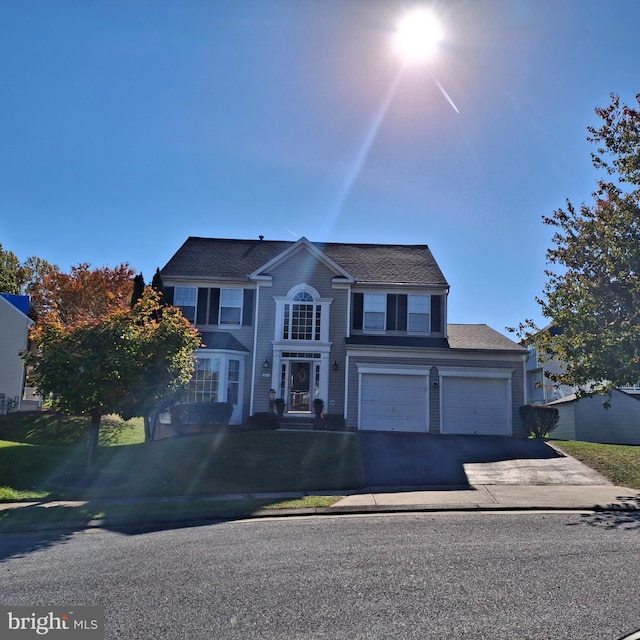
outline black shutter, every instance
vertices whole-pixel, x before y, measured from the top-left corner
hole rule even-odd
[[[397,318],[398,316],[397,329],[399,331],[407,331],[407,320],[408,306],[407,301],[408,299],[406,294],[398,294],[398,305]]]
[[[165,287],[164,288],[162,301],[168,305],[173,305],[174,301],[174,287],[172,286],[167,286]]]
[[[209,291],[209,324],[218,324],[219,320],[220,288],[211,288]]]
[[[243,311],[242,326],[251,326],[252,324],[253,311],[254,291],[253,289],[244,289],[243,300]]]
[[[442,296],[431,295],[431,332],[442,332]]]
[[[207,318],[208,296],[209,291],[208,288],[198,288],[197,296],[196,319],[196,324],[207,324]]]
[[[352,298],[352,330],[362,330],[363,326],[363,293],[353,293]]]
[[[386,299],[386,330],[392,330],[392,331],[397,329],[398,301],[398,295],[394,294],[387,294]]]

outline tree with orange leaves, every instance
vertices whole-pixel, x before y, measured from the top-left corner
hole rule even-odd
[[[132,272],[126,264],[114,270],[105,268],[91,271],[88,265],[80,265],[61,277],[54,274],[43,283],[48,286],[39,291],[37,304],[38,320],[31,335],[34,348],[24,357],[33,383],[42,393],[51,395],[54,406],[66,413],[90,416],[88,468],[92,467],[96,457],[101,417],[114,412],[126,419],[136,416],[146,417],[157,405],[188,383],[193,371],[194,352],[200,344],[199,333],[176,307],[162,307],[159,293],[149,286],[138,301],[131,308]]]
[[[82,263],[77,266],[72,267],[69,274],[58,271],[50,271],[44,274],[33,293],[33,303],[39,322],[72,325],[79,323],[96,324],[112,312],[129,307],[133,290],[133,279],[135,272],[126,262],[114,268],[106,267],[91,269],[89,264]]]

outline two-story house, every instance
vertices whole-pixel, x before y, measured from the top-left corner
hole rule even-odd
[[[447,324],[448,284],[427,245],[315,243],[303,238],[297,241],[239,240],[189,237],[161,271],[167,300],[180,308],[202,333],[203,345],[198,352],[195,372],[188,390],[187,401],[229,401],[235,405],[231,423],[242,424],[251,414],[268,409],[271,388],[285,401],[287,415],[311,415],[313,399],[323,399],[326,412],[344,415],[347,426],[354,429],[428,432],[433,433],[523,435],[518,409],[524,402],[526,349],[485,325]]]

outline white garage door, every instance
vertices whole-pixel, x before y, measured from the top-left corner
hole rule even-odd
[[[428,432],[427,411],[427,392],[428,384],[427,377],[422,375],[368,374],[362,374],[361,381],[360,428],[366,430],[403,431]]]
[[[509,380],[492,378],[454,377],[447,376],[442,378],[441,389],[442,406],[441,411],[443,433],[457,434],[511,435],[510,418]]]

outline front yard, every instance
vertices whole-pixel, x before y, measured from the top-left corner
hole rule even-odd
[[[253,431],[201,435],[144,443],[141,421],[124,422],[110,417],[103,429],[95,473],[88,476],[84,473],[86,454],[86,421],[78,418],[69,419],[53,414],[12,414],[0,417],[0,500],[33,499],[51,499],[140,498],[158,496],[195,496],[237,493],[355,489],[362,485],[363,477],[357,439],[352,434],[307,432]]]

